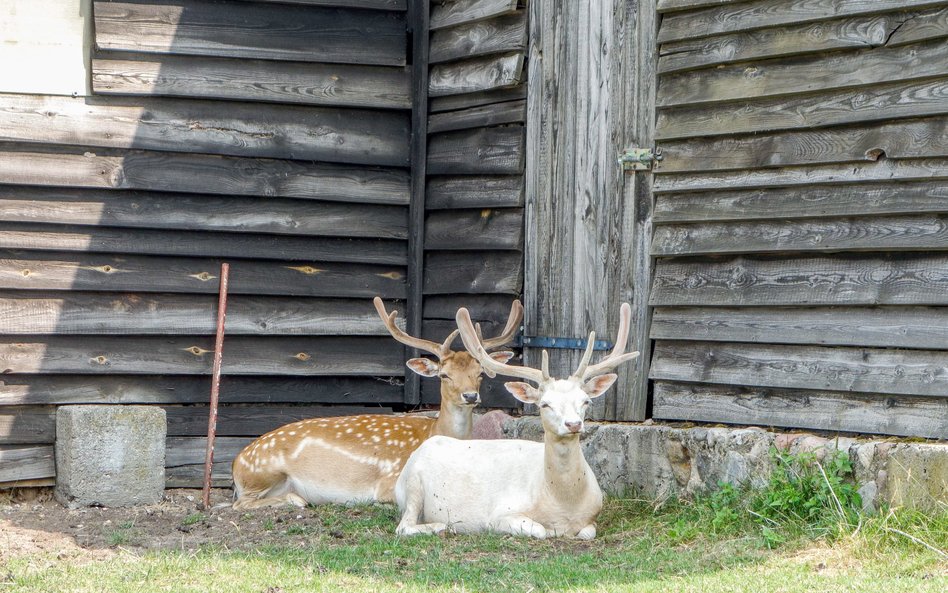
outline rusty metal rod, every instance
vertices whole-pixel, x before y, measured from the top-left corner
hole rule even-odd
[[[209,503],[217,419],[223,343],[225,328],[229,267],[229,263],[221,263],[221,270],[216,335],[212,373],[212,380],[210,397],[206,455],[205,461],[202,502],[205,509],[210,507]]]

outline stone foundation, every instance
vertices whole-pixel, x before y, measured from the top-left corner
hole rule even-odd
[[[584,453],[605,492],[616,495],[635,493],[658,501],[673,497],[686,497],[712,490],[721,482],[756,487],[766,484],[773,468],[770,453],[771,447],[795,453],[811,452],[821,459],[829,450],[838,449],[848,452],[854,466],[854,474],[867,511],[876,508],[881,503],[925,509],[945,509],[948,504],[948,442],[912,443],[889,439],[826,438],[806,433],[775,433],[758,428],[712,427],[681,428],[656,424],[604,424],[588,423],[582,437]],[[542,440],[542,428],[537,417],[508,418],[502,425],[506,438]]]

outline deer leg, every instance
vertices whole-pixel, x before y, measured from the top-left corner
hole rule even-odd
[[[513,515],[500,518],[491,525],[491,529],[498,532],[519,536],[527,536],[539,539],[543,539],[547,537],[547,530],[539,523],[525,516],[519,515]]]
[[[302,508],[307,506],[307,501],[295,493],[289,492],[282,495],[270,497],[254,498],[242,496],[233,503],[234,510],[246,510],[267,507],[286,505],[296,506]]]
[[[420,480],[416,474],[409,476],[405,491],[405,503],[401,519],[396,529],[396,534],[400,536],[425,535],[437,534],[446,530],[447,526],[443,523],[417,523],[422,514],[424,505],[424,490]]]
[[[585,527],[579,531],[576,535],[576,539],[587,540],[592,540],[596,537],[597,529],[595,524],[590,524]]]

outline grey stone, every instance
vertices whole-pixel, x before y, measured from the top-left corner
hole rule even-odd
[[[63,406],[57,409],[55,451],[57,471],[57,480],[54,492],[57,500],[68,507],[97,506],[117,507],[156,503],[162,499],[165,482],[164,468],[165,458],[166,417],[163,409],[151,406],[105,405]]]
[[[864,512],[871,513],[877,508],[878,487],[874,480],[865,483],[859,488],[858,492],[862,500],[862,507]]]
[[[504,438],[505,434],[504,428],[507,423],[513,421],[513,417],[500,410],[492,410],[483,414],[475,415],[472,430],[472,439],[500,439]]]
[[[886,469],[887,475],[886,483],[889,502],[895,506],[903,506],[928,511],[944,509],[948,499],[948,447],[941,445],[904,443],[898,445],[889,452]]]

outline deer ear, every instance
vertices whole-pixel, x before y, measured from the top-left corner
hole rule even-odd
[[[420,357],[418,358],[413,358],[407,361],[406,362],[406,366],[416,373],[425,377],[434,377],[440,372],[440,365],[437,363],[427,358]]]
[[[582,387],[583,391],[592,398],[598,397],[604,394],[613,384],[619,376],[613,373],[608,373],[610,374],[601,375],[594,378],[585,383]]]
[[[510,351],[497,351],[489,354],[490,358],[502,364],[508,362],[514,355],[514,353]],[[496,373],[487,369],[482,367],[482,372],[487,376],[491,378],[496,377]]]
[[[505,385],[506,389],[517,399],[523,403],[532,404],[539,402],[540,398],[540,392],[532,386],[523,382],[507,382]]]

